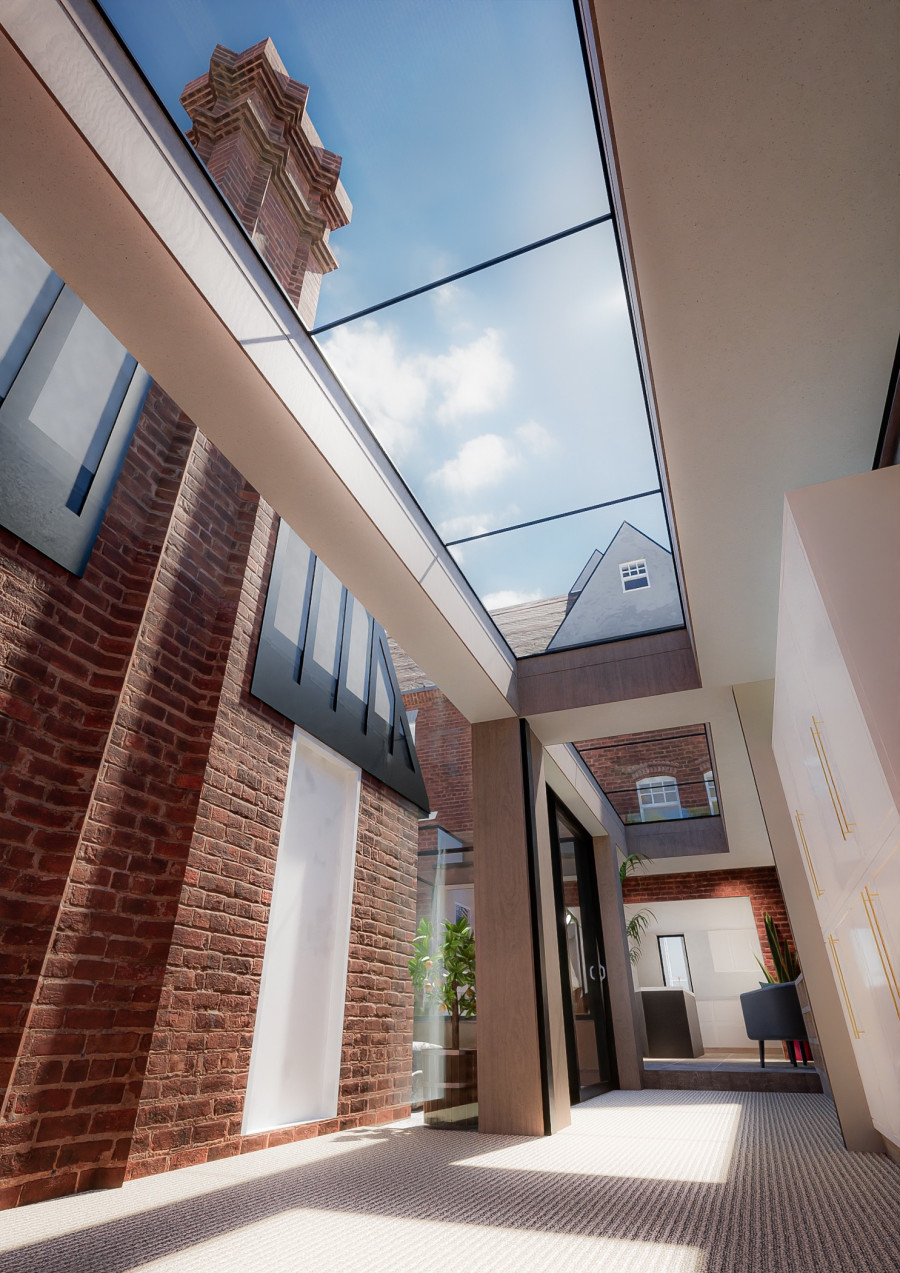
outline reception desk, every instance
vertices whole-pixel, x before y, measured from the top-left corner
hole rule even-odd
[[[647,1056],[651,1058],[684,1058],[701,1056],[704,1052],[695,998],[693,992],[680,988],[642,988],[639,993],[645,1019],[647,1038]]]

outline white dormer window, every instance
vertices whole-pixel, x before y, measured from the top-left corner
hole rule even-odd
[[[628,592],[641,588],[650,587],[649,582],[646,559],[632,561],[619,564],[623,591]]]

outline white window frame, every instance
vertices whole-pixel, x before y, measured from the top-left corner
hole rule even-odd
[[[642,823],[647,821],[652,812],[659,809],[682,809],[677,779],[670,775],[657,775],[638,780],[636,786]],[[669,797],[674,794],[674,800]]]
[[[649,588],[650,584],[646,559],[636,559],[631,561],[619,563],[620,576],[623,592],[632,592],[645,587]],[[634,581],[639,581],[629,588],[627,584]]]

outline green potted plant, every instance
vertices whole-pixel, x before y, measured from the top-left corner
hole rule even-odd
[[[408,966],[414,989],[416,1009],[422,1014],[435,1005],[450,1017],[450,1047],[423,1051],[426,1095],[424,1106],[426,1124],[433,1126],[456,1126],[475,1125],[477,1117],[476,1050],[460,1048],[460,1019],[475,1017],[477,1004],[475,982],[476,972],[474,935],[467,917],[463,915],[455,921],[443,921],[443,941],[435,948],[432,922],[425,916],[420,920],[413,942],[413,951]]]
[[[795,951],[786,941],[782,942],[778,928],[771,914],[767,912],[764,915],[764,923],[774,970],[774,976],[756,955],[756,960],[767,980],[760,985],[783,983],[796,980],[802,971]]]
[[[632,965],[636,965],[639,959],[642,939],[652,920],[656,918],[654,913],[650,908],[644,907],[633,914],[626,924],[625,928],[629,951],[629,958]],[[651,860],[647,855],[640,853],[633,853],[624,856],[619,868],[620,881],[623,886],[628,876],[645,868],[646,863]]]
[[[476,971],[474,934],[466,916],[462,916],[454,922],[444,921],[444,938],[438,953],[443,974],[439,992],[441,1004],[450,1016],[451,1030],[451,1050],[460,1050],[460,1018],[475,1018],[477,1006],[475,984]]]
[[[767,980],[759,984],[762,987],[796,981],[801,975],[801,967],[795,950],[786,940],[782,941],[779,930],[771,914],[767,912],[764,915],[764,924],[772,962],[774,975],[756,955],[756,960]],[[804,1060],[813,1060],[811,1048],[807,1040],[797,1040]],[[789,1055],[787,1042],[782,1044],[785,1054]]]

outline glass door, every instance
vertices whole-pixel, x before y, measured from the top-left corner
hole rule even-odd
[[[574,1104],[617,1086],[607,981],[592,842],[589,836],[548,791],[556,905],[571,1099]]]

